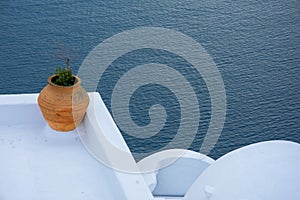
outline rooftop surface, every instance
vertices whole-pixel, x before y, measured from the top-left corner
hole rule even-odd
[[[26,95],[0,95],[0,157],[1,161],[0,172],[0,199],[42,199],[46,200],[61,199],[86,199],[90,200],[97,199],[135,199],[144,198],[148,199],[147,194],[151,197],[150,191],[144,182],[142,176],[136,175],[129,175],[125,173],[118,172],[106,165],[100,162],[90,154],[82,143],[76,130],[69,132],[57,132],[49,128],[43,119],[36,102],[37,94],[28,94]],[[99,113],[107,112],[102,101],[96,93],[92,93],[90,97],[94,96],[96,98],[91,98],[90,108],[87,112],[87,116],[94,113],[95,106]],[[110,136],[106,137],[111,140],[123,150],[129,150],[126,144],[120,135]],[[89,123],[89,118],[86,117],[80,128],[85,130],[85,124]],[[93,134],[94,129],[90,127],[89,134]]]

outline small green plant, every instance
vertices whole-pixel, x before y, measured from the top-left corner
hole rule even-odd
[[[60,86],[70,86],[74,85],[75,81],[75,79],[72,74],[72,70],[67,68],[61,68],[60,66],[55,69],[55,75],[57,75],[52,80],[53,83]]]
[[[74,76],[70,67],[70,63],[71,59],[70,52],[72,51],[71,47],[69,51],[64,51],[62,48],[61,57],[65,62],[67,67],[63,68],[62,69],[59,65],[55,70],[55,73],[54,73],[56,76],[52,78],[51,82],[57,85],[62,86],[70,86],[74,85],[76,80]]]

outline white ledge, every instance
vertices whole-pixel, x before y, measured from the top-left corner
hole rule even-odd
[[[131,155],[129,150],[118,129],[113,121],[102,100],[98,93],[90,93],[91,101],[85,119],[78,129],[70,132],[57,132],[50,129],[43,119],[37,104],[37,100],[38,94],[6,95],[0,95],[0,158],[1,162],[0,169],[0,199],[42,199],[46,200],[61,199],[84,199],[93,200],[104,199],[108,200],[119,199],[151,199],[153,198],[141,175],[125,173],[112,168],[107,164],[98,161],[94,155],[88,153],[90,142],[94,148],[102,150],[101,143],[97,139],[100,131],[106,137],[107,141]],[[109,152],[103,151],[98,151],[95,153],[105,154],[101,156],[112,159],[114,155],[109,155]],[[85,140],[84,146],[78,133],[79,128]],[[131,159],[132,165],[136,164],[131,156]],[[92,138],[97,140],[88,141]]]

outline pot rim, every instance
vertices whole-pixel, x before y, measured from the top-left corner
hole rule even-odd
[[[76,79],[74,85],[68,86],[63,86],[55,84],[51,81],[54,77],[59,76],[55,74],[48,77],[48,84],[52,86],[54,86],[60,88],[71,88],[79,86],[81,84],[81,80],[78,76],[74,75],[71,76],[74,77]]]

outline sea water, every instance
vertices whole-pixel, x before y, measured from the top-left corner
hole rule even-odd
[[[218,141],[208,155],[217,158],[230,151],[248,144],[268,140],[287,140],[300,142],[300,16],[300,5],[297,0],[275,1],[260,0],[256,1],[248,0],[233,1],[201,0],[128,1],[100,1],[46,0],[42,1],[24,0],[9,1],[1,0],[0,8],[0,94],[25,93],[38,93],[46,84],[47,77],[52,74],[55,67],[65,64],[60,58],[62,49],[72,49],[71,67],[76,74],[82,62],[91,50],[106,39],[124,31],[141,27],[160,27],[177,31],[193,39],[203,47],[214,61],[220,73],[225,86],[227,110],[224,126]],[[174,68],[189,81],[195,92],[199,103],[200,117],[198,129],[189,148],[198,152],[208,129],[211,118],[211,104],[209,92],[201,74],[197,74],[188,61],[173,53],[158,49],[144,48],[129,53],[120,57],[109,66],[99,82],[97,90],[101,95],[108,108],[112,112],[111,100],[114,87],[120,78],[128,71],[136,66],[151,63],[160,63]],[[164,107],[167,117],[164,127],[154,136],[146,138],[135,137],[123,130],[121,131],[132,152],[145,152],[150,153],[158,151],[168,144],[176,135],[182,120],[179,102],[169,88],[155,84],[148,84],[137,89],[132,96],[129,108],[132,120],[139,126],[145,126],[150,123],[149,110],[151,106],[159,104]],[[183,142],[188,138],[182,137]]]

